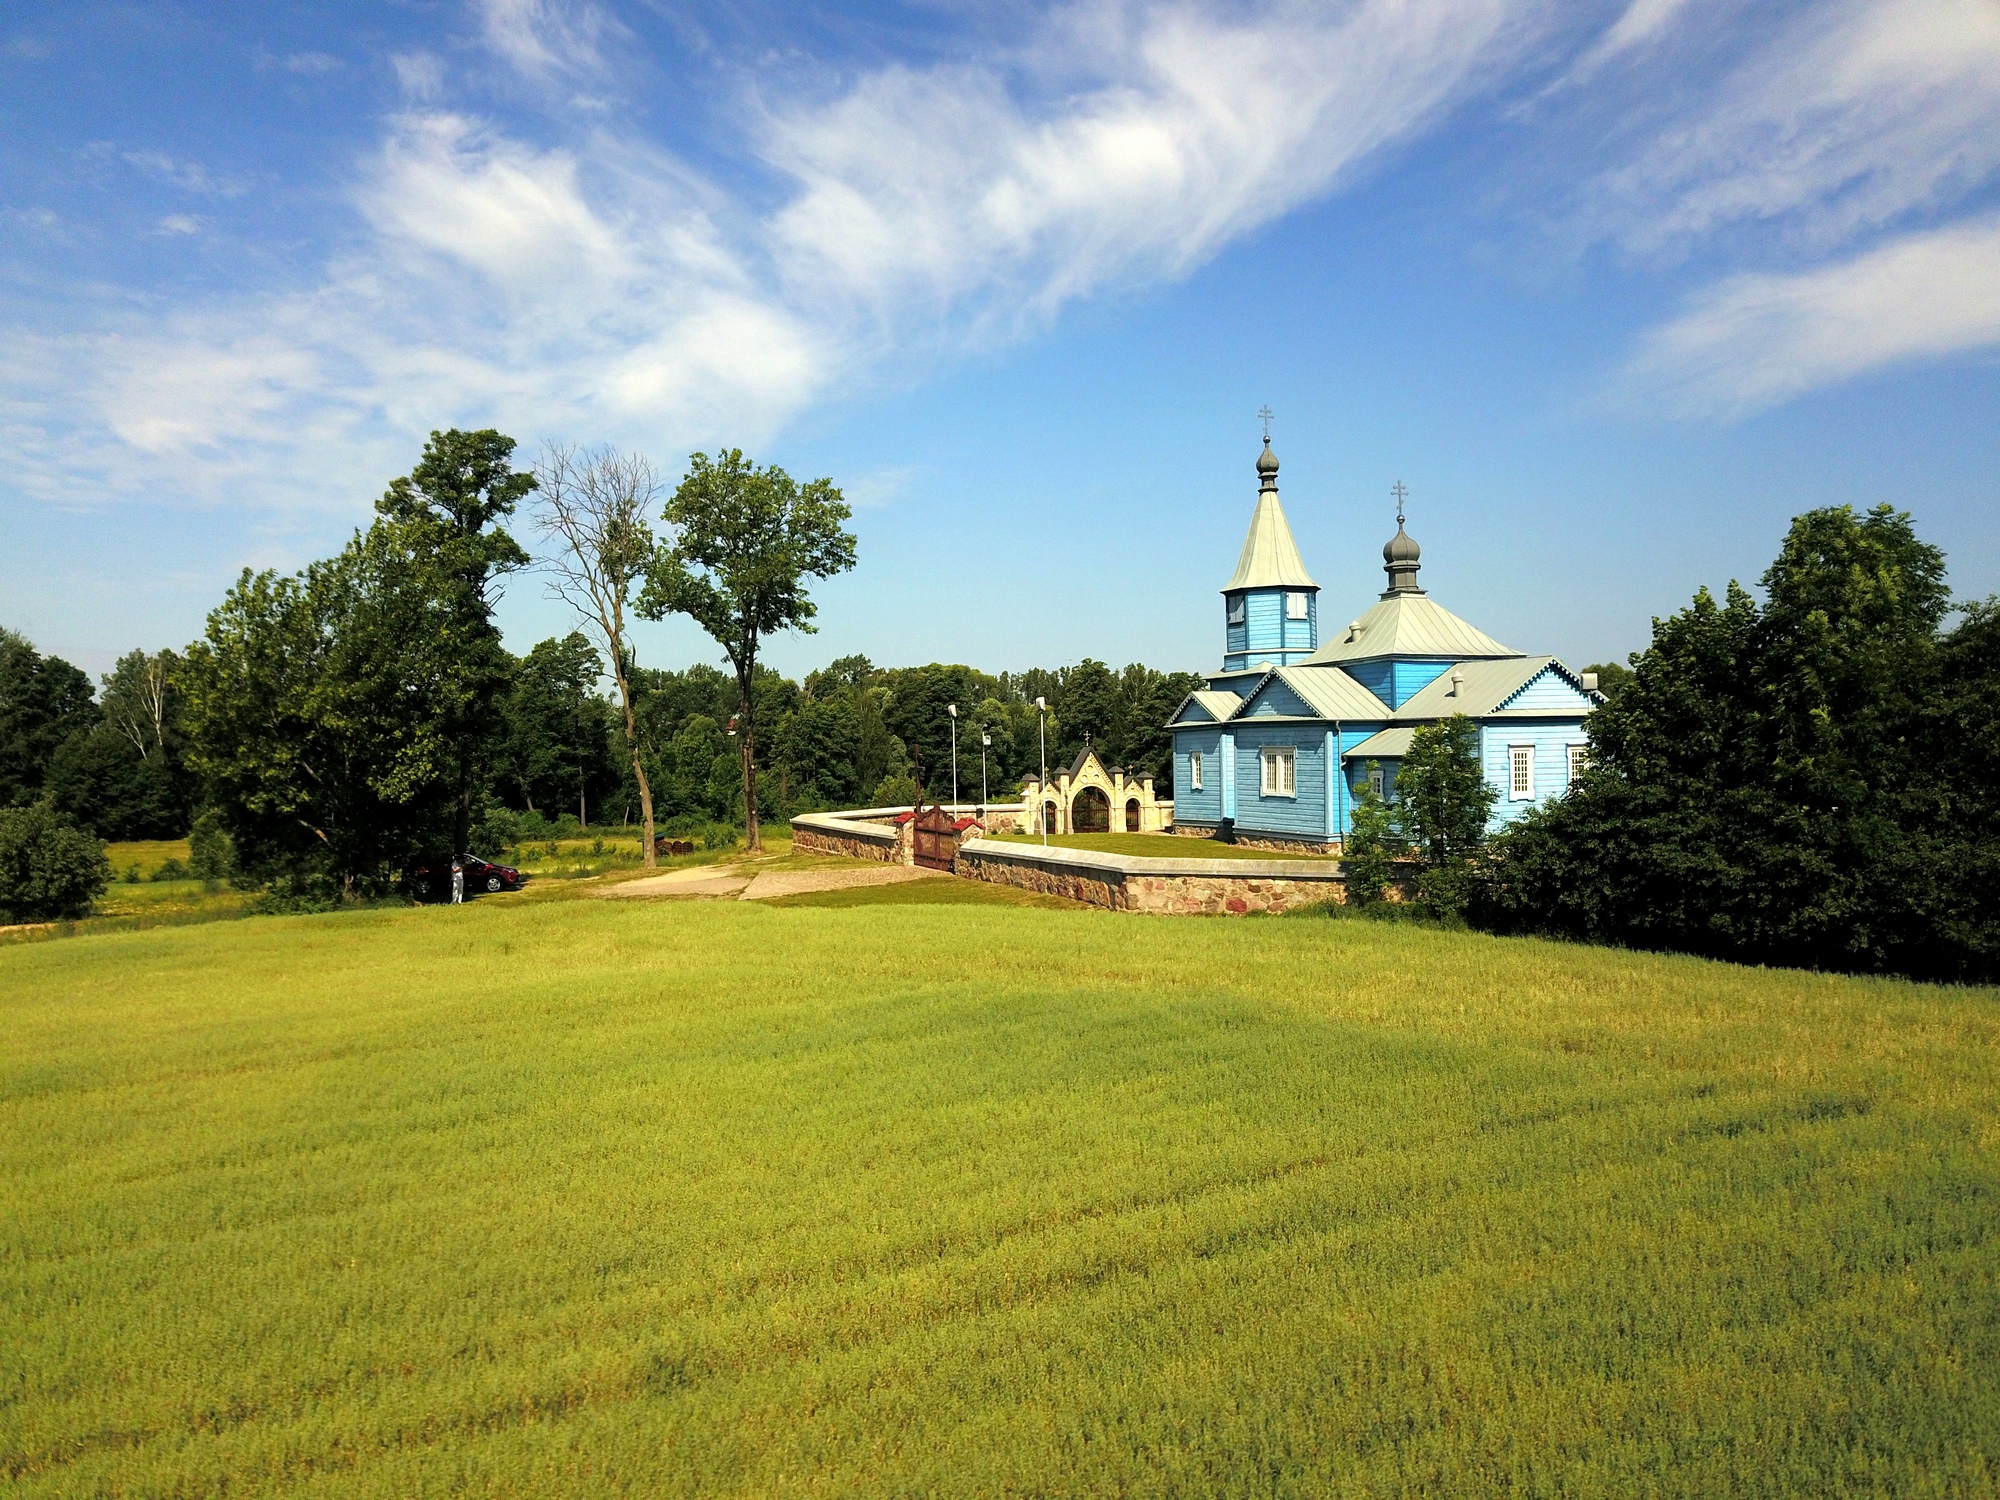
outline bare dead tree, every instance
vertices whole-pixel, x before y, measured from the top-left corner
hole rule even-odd
[[[567,604],[605,651],[620,698],[626,746],[639,792],[644,829],[644,864],[656,867],[654,803],[640,748],[631,676],[635,661],[629,638],[629,613],[656,545],[646,517],[655,506],[660,484],[647,458],[606,447],[588,450],[550,443],[533,466],[537,484],[534,524],[539,534],[555,545],[537,563],[545,576],[550,597]]]

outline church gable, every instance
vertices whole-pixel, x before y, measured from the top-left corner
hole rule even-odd
[[[1222,723],[1233,717],[1241,705],[1242,699],[1236,694],[1220,690],[1210,689],[1191,692],[1176,710],[1167,727]]]
[[[1597,703],[1559,663],[1552,661],[1498,706],[1496,712],[1503,714],[1522,714],[1576,716],[1588,714]]]
[[[1315,718],[1319,717],[1310,705],[1277,674],[1272,674],[1252,695],[1237,717],[1244,719],[1263,717]]]

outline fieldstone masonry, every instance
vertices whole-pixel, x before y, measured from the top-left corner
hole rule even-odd
[[[1114,910],[1156,914],[1242,915],[1251,912],[1282,912],[1294,907],[1328,901],[1345,902],[1345,874],[1335,861],[1140,858],[1061,848],[1046,849],[975,839],[960,847],[954,872],[965,877],[1037,891]]]

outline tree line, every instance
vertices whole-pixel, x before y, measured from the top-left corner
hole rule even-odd
[[[959,706],[961,793],[976,801],[981,748],[995,800],[1011,800],[1023,773],[1040,765],[1042,728],[1051,764],[1073,753],[1088,732],[1106,757],[1171,778],[1167,715],[1197,678],[1097,663],[995,676],[952,664],[886,670],[848,656],[794,683],[759,660],[772,632],[813,629],[808,583],[853,566],[848,507],[829,479],[801,483],[732,451],[692,457],[686,478],[668,495],[643,456],[551,446],[530,470],[513,467],[514,442],[498,432],[435,432],[409,474],[394,480],[342,552],[289,575],[246,570],[184,651],[131,652],[95,691],[86,674],[14,634],[0,632],[0,809],[24,809],[1,842],[21,864],[41,845],[75,869],[65,897],[23,895],[34,880],[0,878],[0,906],[27,915],[72,915],[87,904],[101,859],[58,828],[109,840],[177,837],[198,824],[238,878],[305,905],[389,891],[412,859],[503,838],[529,820],[642,822],[648,864],[655,826],[730,825],[756,846],[760,814],[905,800],[950,794],[950,703]],[[516,657],[503,648],[492,610],[507,580],[536,564],[507,528],[521,507],[541,539],[540,578],[580,627]],[[672,613],[703,624],[729,667],[648,668],[635,658],[631,623]]]

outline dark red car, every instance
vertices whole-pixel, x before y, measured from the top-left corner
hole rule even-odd
[[[518,869],[484,860],[469,853],[460,857],[466,896],[478,893],[497,893],[521,888],[524,878]],[[408,872],[407,880],[410,891],[419,900],[449,900],[451,894],[452,860],[445,859],[421,861]]]

